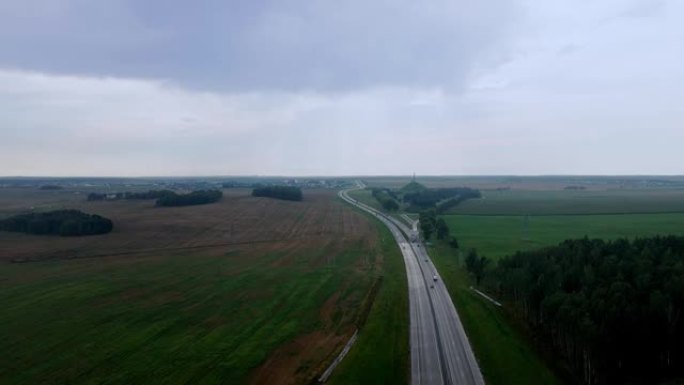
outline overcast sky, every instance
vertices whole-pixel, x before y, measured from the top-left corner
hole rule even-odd
[[[83,176],[222,175],[511,174],[684,174],[684,2],[679,0],[377,0],[248,0],[145,0],[1,0],[0,5],[0,175]]]

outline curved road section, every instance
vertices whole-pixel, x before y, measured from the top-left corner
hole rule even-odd
[[[408,281],[410,312],[411,385],[483,385],[484,381],[473,352],[453,303],[424,247],[419,241],[417,223],[414,222],[410,228],[404,223],[350,197],[348,193],[352,189],[341,191],[338,195],[345,201],[375,216],[389,228],[400,247],[405,262]],[[360,188],[364,187],[361,183],[357,182]]]

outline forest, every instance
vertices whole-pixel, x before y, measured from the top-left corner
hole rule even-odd
[[[102,234],[111,232],[113,228],[113,224],[111,220],[97,215],[92,215],[76,210],[59,210],[50,212],[38,213],[20,214],[0,221],[0,230],[14,232],[21,232],[29,234],[46,235],[75,236]]]
[[[607,241],[596,239],[567,240],[556,246],[533,251],[521,252],[500,259],[497,266],[489,270],[484,282],[488,289],[512,305],[514,310],[530,327],[544,344],[553,348],[573,370],[580,382],[590,385],[633,383],[652,383],[675,376],[684,374],[684,328],[682,317],[684,306],[684,236],[658,236],[651,238]],[[475,253],[468,268],[473,274],[477,269],[480,258]]]
[[[261,186],[254,188],[252,192],[252,196],[257,197],[267,197],[284,200],[297,201],[301,201],[303,198],[302,190],[298,187],[288,186],[282,186],[272,185],[270,186]]]
[[[178,194],[171,192],[166,193],[157,199],[156,206],[167,207],[197,205],[212,203],[219,201],[223,197],[223,193],[218,190],[199,190],[184,194]]]

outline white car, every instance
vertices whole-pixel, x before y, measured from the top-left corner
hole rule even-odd
[[[433,275],[433,281],[435,281],[435,283],[438,279],[438,277],[435,273],[435,275]]]

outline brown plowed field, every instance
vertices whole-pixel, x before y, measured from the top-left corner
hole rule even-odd
[[[350,239],[367,236],[371,229],[370,225],[360,216],[340,204],[331,204],[335,194],[330,191],[307,191],[305,202],[293,202],[251,197],[248,190],[225,190],[223,199],[215,204],[181,207],[154,207],[154,200],[136,201],[87,202],[83,196],[75,201],[71,192],[63,191],[63,201],[52,191],[45,192],[45,197],[36,192],[20,203],[10,205],[5,200],[5,214],[21,212],[27,207],[36,206],[49,202],[52,208],[75,208],[91,214],[98,214],[113,220],[115,229],[109,234],[96,236],[70,238],[27,235],[18,233],[0,232],[0,258],[18,261],[42,259],[92,257],[134,254],[145,254],[197,248],[227,247],[233,244],[285,242],[312,243],[335,239]],[[20,199],[17,194],[11,194],[0,188],[0,201],[3,194],[12,195],[15,200]]]

